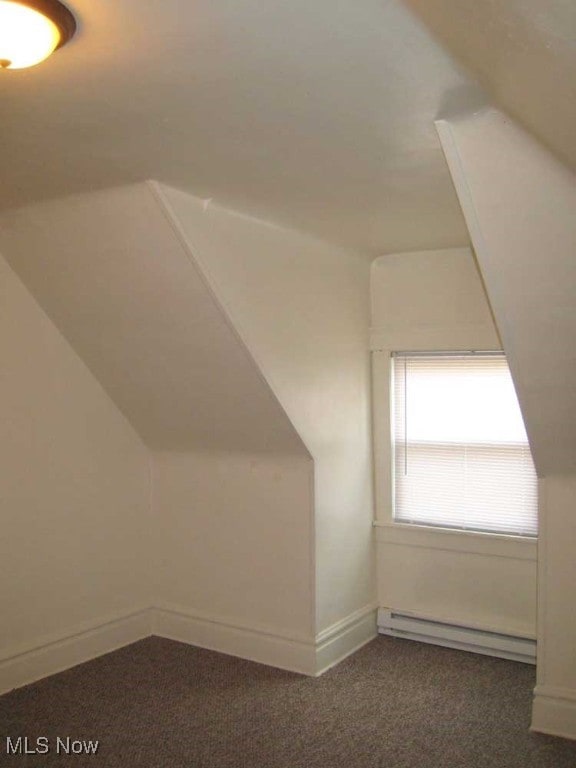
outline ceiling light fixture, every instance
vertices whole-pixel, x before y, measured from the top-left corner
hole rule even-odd
[[[33,66],[48,57],[52,52],[61,47],[72,37],[76,29],[76,22],[71,12],[58,0],[0,0],[0,68],[17,69]]]

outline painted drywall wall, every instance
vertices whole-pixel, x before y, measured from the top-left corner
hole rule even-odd
[[[316,596],[316,633],[321,631],[373,602],[373,569],[369,407],[369,375],[367,341],[369,317],[369,264],[356,254],[341,250],[300,234],[236,214],[162,185],[154,188],[252,354],[314,460],[314,489]]]
[[[378,554],[377,565],[379,604],[383,607],[409,612],[447,623],[515,636],[535,639],[537,602],[536,543],[514,546],[477,547],[473,536],[432,533],[409,535],[413,532],[404,529],[397,535],[378,527]]]
[[[546,635],[544,644],[541,684],[559,685],[576,690],[576,612],[566,608],[566,584],[576,584],[576,559],[574,555],[576,548],[576,519],[574,501],[576,497],[576,478],[572,476],[549,476],[545,482],[544,508],[547,514],[544,522],[546,538],[545,545],[546,551],[545,572],[543,576],[543,586],[548,592],[545,600],[546,622],[554,625],[559,631],[553,635]]]
[[[0,444],[0,495],[2,499],[0,550],[0,663],[0,689],[5,689],[3,674],[12,659],[29,650],[77,633],[148,606],[147,548],[150,526],[148,453],[135,432],[7,264],[0,257],[0,414],[2,437]]]
[[[149,184],[144,184],[58,200],[1,214],[0,241],[27,285],[149,447],[158,482],[155,495],[153,545],[146,555],[147,570],[155,586],[148,599],[156,608],[169,606],[229,624],[270,628],[271,633],[313,637],[313,489],[308,451],[206,282]],[[147,533],[141,521],[125,520],[139,544]],[[117,580],[116,589],[121,595],[124,582]],[[270,654],[259,660],[277,661]]]
[[[409,344],[423,344],[422,349],[434,349],[434,345],[439,344],[438,349],[453,349],[453,344],[472,344],[476,348],[500,348],[499,338],[476,264],[469,248],[449,249],[387,255],[373,261],[371,273],[372,327],[372,348],[377,347],[381,337],[382,344],[393,339],[397,349],[420,349]],[[454,336],[462,333],[462,342]],[[400,335],[405,331],[406,339]],[[446,339],[441,339],[444,331]],[[427,340],[427,332],[431,338]]]
[[[532,729],[576,739],[576,613],[573,608],[574,585],[576,580],[576,476],[559,476],[548,476],[543,483],[542,543],[540,556],[539,587],[539,642],[538,673],[532,721]]]
[[[7,260],[148,445],[159,450],[214,450],[279,451],[306,455],[303,444],[233,328],[228,323],[202,277],[165,216],[148,184],[142,184],[76,196],[4,212],[0,216],[0,247]]]
[[[496,110],[487,110],[455,121],[438,123],[440,134],[513,375],[539,475],[573,473],[576,469],[576,425],[572,416],[576,410],[576,357],[573,342],[576,325],[576,259],[576,176],[506,116]]]
[[[379,606],[409,611],[466,626],[473,626],[520,636],[536,637],[536,546],[534,542],[508,541],[505,536],[491,541],[479,535],[418,529],[392,525],[391,501],[392,497],[389,404],[390,352],[401,350],[499,349],[501,345],[475,261],[469,248],[383,256],[373,262],[371,281],[373,327],[371,332],[374,378],[374,417],[377,509],[377,577]]]
[[[277,662],[271,646],[289,642],[287,666],[315,673],[317,633],[352,615],[354,625],[339,628],[356,642],[369,631],[369,623],[362,611],[371,601],[371,528],[366,330],[368,264],[363,260],[293,233],[227,213],[220,214],[215,230],[200,201],[190,200],[201,215],[207,246],[201,251],[238,277],[238,290],[230,296],[256,327],[267,330],[252,347],[260,356],[257,362],[227,313],[207,279],[157,185],[143,184],[52,201],[1,214],[0,242],[15,269],[154,454],[154,555],[147,558],[155,579],[152,600],[169,626],[188,620],[187,640],[196,640],[191,628],[206,619],[219,633],[251,627],[251,639],[234,638],[229,651]],[[340,655],[346,642],[320,634],[322,664],[331,663],[327,642]],[[324,595],[322,625],[315,618],[319,582]],[[314,480],[308,442],[319,456]],[[274,356],[263,365],[262,347],[274,348]],[[261,654],[258,645],[267,632],[271,641]],[[246,276],[263,300],[247,290]]]
[[[157,526],[154,603],[182,614],[281,638],[313,641],[314,635],[314,589],[312,463],[309,458],[243,453],[203,453],[194,454],[176,453],[156,453],[153,459],[153,492]]]
[[[475,249],[514,378],[538,474],[545,477],[546,498],[540,512],[538,623],[538,679],[533,717],[534,729],[576,738],[576,680],[574,676],[574,626],[568,617],[573,615],[574,509],[576,505],[576,490],[573,477],[576,466],[576,355],[573,348],[576,331],[576,215],[576,176],[507,117],[494,109],[438,123],[438,130]]]

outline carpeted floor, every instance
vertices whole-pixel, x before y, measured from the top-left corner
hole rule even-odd
[[[576,768],[576,742],[528,733],[534,670],[531,666],[381,636],[318,680],[153,637],[0,697],[0,765],[21,768],[61,766],[107,768]],[[38,736],[49,738],[50,751],[44,755],[7,755],[6,736],[15,737],[28,735],[30,747]],[[97,755],[57,754],[57,737],[100,741]]]

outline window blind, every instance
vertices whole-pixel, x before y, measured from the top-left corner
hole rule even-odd
[[[393,357],[393,382],[392,411],[394,462],[394,517],[397,522],[525,536],[537,536],[537,479],[512,379],[503,353],[446,353],[431,354],[395,353]]]

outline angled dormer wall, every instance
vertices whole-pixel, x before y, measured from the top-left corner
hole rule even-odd
[[[18,275],[75,348],[149,447],[155,450],[237,450],[306,454],[303,444],[232,327],[164,215],[148,185],[142,184],[69,197],[3,213],[0,217],[0,247]]]
[[[314,542],[311,554],[315,562],[315,632],[322,638],[335,624],[353,618],[351,631],[361,640],[373,633],[373,566],[368,333],[369,319],[369,262],[364,257],[286,229],[275,226],[200,201],[184,193],[162,185],[155,185],[155,193],[222,303],[314,459]]]
[[[150,474],[148,452],[138,435],[5,261],[0,257],[0,520],[0,693],[149,634],[145,609],[149,607],[150,575],[148,570]]]
[[[159,187],[143,184],[48,202],[1,214],[0,248],[27,287],[118,408],[122,423],[129,422],[148,448],[152,471],[152,518],[149,510],[130,529],[139,546],[145,547],[146,602],[153,609],[148,630],[312,674],[372,634],[369,463],[366,348],[368,264],[354,257],[290,232],[222,212],[217,217],[227,234],[223,241],[212,230],[214,219],[205,217],[198,229],[216,248],[200,250],[205,262],[218,254],[231,268],[245,269],[255,280],[239,281],[236,297],[251,302],[250,285],[257,286],[255,267],[268,261],[278,283],[267,296],[284,287],[292,268],[299,274],[280,304],[275,298],[265,306],[252,305],[259,323],[288,329],[272,358],[262,354],[261,339],[242,337],[232,323],[242,312],[223,311],[224,290],[206,278]],[[322,629],[330,629],[318,637],[316,599],[322,589]],[[189,206],[203,211],[201,202],[188,199]],[[65,611],[60,624],[64,636],[68,627]],[[58,570],[57,551],[47,561]],[[317,560],[318,529],[321,533],[320,565]],[[266,278],[258,287],[266,293]]]
[[[538,677],[533,718],[533,729],[576,738],[576,614],[573,609],[576,569],[576,334],[576,177],[510,119],[496,110],[488,110],[437,125],[517,389],[536,467],[542,482],[538,563]]]

